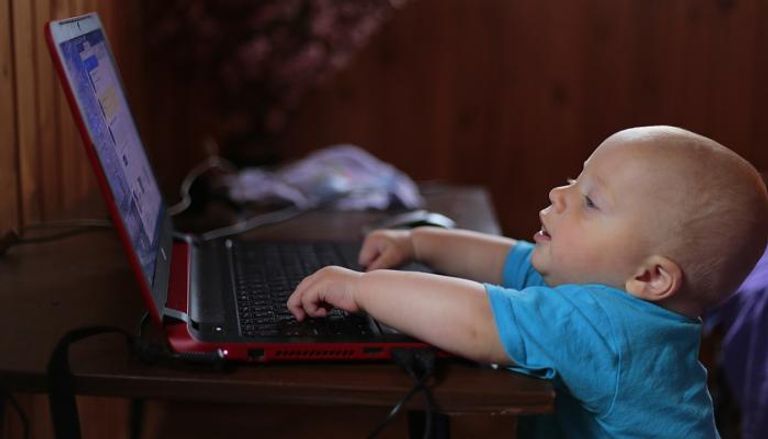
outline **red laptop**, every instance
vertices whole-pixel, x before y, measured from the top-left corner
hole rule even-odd
[[[147,309],[154,323],[162,327],[173,350],[179,353],[217,355],[226,359],[258,362],[296,360],[368,360],[389,358],[393,347],[424,347],[422,343],[399,334],[364,315],[355,315],[335,310],[326,319],[310,319],[300,323],[291,316],[285,305],[287,298],[301,279],[322,266],[335,264],[357,269],[358,243],[322,242],[267,242],[230,239],[205,240],[175,232],[126,100],[119,73],[103,28],[96,13],[47,23],[46,35],[50,51],[112,218],[138,282]]]

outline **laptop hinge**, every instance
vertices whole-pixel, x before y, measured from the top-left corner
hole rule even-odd
[[[187,313],[175,309],[164,307],[163,312],[163,316],[178,320],[183,322],[189,324],[191,320]]]

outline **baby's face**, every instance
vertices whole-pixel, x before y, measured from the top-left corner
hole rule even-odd
[[[540,212],[542,228],[534,237],[536,244],[532,259],[534,266],[551,286],[569,283],[600,283],[623,289],[627,280],[632,276],[657,242],[657,237],[666,232],[654,216],[659,215],[657,195],[663,188],[653,175],[658,169],[645,151],[624,140],[609,139],[599,146],[586,162],[583,170],[576,180],[570,180],[567,185],[551,189],[549,196],[551,205]]]

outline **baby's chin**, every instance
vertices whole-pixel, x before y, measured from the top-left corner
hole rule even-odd
[[[574,283],[575,282],[570,282],[557,276],[552,273],[542,271],[537,268],[543,279],[546,285],[550,287],[554,287],[570,283]]]
[[[557,276],[547,275],[541,275],[546,285],[550,287],[556,287],[562,285],[573,284],[577,284],[582,282],[571,281],[567,279],[559,278]]]
[[[542,264],[537,259],[537,254],[534,252],[531,259],[531,264],[535,270],[539,273],[547,286],[554,287],[561,285],[574,284],[599,283],[599,282],[588,281],[584,278],[583,274],[579,275],[574,275],[574,273],[563,272],[564,270],[553,269],[554,267],[542,267]]]

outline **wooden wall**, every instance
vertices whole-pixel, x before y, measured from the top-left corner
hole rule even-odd
[[[98,11],[113,43],[114,49],[129,88],[141,89],[135,85],[140,79],[143,71],[137,62],[142,50],[141,38],[137,40],[141,17],[138,2],[85,0],[0,0],[0,233],[11,227],[17,228],[26,224],[65,217],[83,217],[93,213],[82,209],[83,200],[95,192],[95,180],[58,80],[55,76],[43,33],[43,24],[49,20],[68,17],[91,11]],[[134,106],[143,102],[137,94],[132,97]]]
[[[281,147],[293,156],[332,143],[351,142],[362,146],[416,178],[482,184],[490,188],[506,234],[529,238],[539,227],[537,211],[546,205],[548,189],[579,173],[583,161],[600,141],[618,129],[647,124],[676,124],[712,137],[742,154],[763,170],[768,169],[768,112],[763,106],[768,96],[768,4],[767,0],[412,0],[396,16],[344,72],[315,91],[304,101]]]
[[[287,159],[330,144],[352,141],[418,179],[435,179],[485,185],[491,190],[505,233],[526,238],[538,227],[537,211],[547,203],[547,189],[578,173],[583,160],[604,137],[619,129],[637,125],[663,123],[679,125],[715,138],[748,158],[761,169],[768,170],[768,114],[761,107],[768,94],[768,0],[569,0],[410,0],[345,70],[306,96],[276,148]],[[135,111],[165,194],[173,196],[183,175],[201,156],[209,112],[195,103],[196,90],[179,90],[158,59],[147,65],[141,40],[142,2],[110,0],[0,0],[0,211],[0,229],[61,216],[75,208],[84,195],[93,191],[93,180],[45,51],[40,29],[46,19],[95,8],[103,14]],[[148,105],[146,95],[161,95]]]
[[[43,24],[49,20],[74,16],[85,12],[98,11],[110,37],[127,86],[130,90],[142,90],[137,84],[143,79],[143,65],[139,62],[143,45],[136,38],[142,17],[137,2],[113,0],[0,0],[0,235],[10,228],[53,219],[90,217],[103,214],[104,209],[82,202],[96,193],[95,181],[58,80],[55,76],[43,35]],[[78,397],[82,417],[89,420],[83,423],[83,437],[128,437],[127,401],[108,398]],[[48,438],[52,435],[46,395],[16,395],[30,420],[32,438]],[[17,414],[6,403],[5,423],[0,431],[0,438],[23,438]],[[143,119],[141,94],[133,93],[129,98],[139,110],[139,120]]]

